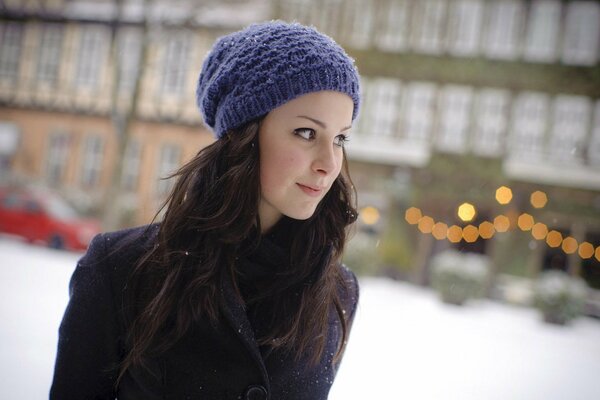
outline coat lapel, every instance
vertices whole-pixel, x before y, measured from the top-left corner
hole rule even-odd
[[[227,273],[222,283],[221,290],[224,301],[221,308],[225,317],[238,337],[242,342],[260,369],[263,380],[269,393],[270,393],[269,380],[264,361],[255,338],[253,330],[248,318],[244,305],[238,297],[234,288],[230,277]]]

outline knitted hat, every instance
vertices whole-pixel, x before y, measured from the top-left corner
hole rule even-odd
[[[359,106],[359,76],[353,61],[334,40],[312,28],[295,23],[287,23],[280,20],[250,25],[246,29],[226,35],[218,39],[204,62],[196,91],[197,103],[207,124],[219,139],[229,130],[238,127],[301,95],[322,90],[338,91],[347,94],[354,101],[353,120],[357,117]]]

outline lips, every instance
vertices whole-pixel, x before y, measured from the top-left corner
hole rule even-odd
[[[302,191],[310,196],[315,197],[320,196],[324,189],[324,188],[318,186],[306,185],[298,183],[297,184],[298,186]]]

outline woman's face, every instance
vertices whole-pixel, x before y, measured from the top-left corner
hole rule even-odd
[[[300,96],[271,111],[262,121],[259,131],[260,170],[261,196],[259,206],[259,215],[263,233],[268,230],[284,215],[295,219],[304,220],[312,216],[317,206],[326,194],[339,174],[343,163],[343,151],[344,140],[348,138],[352,120],[353,108],[353,101],[347,94],[331,91],[319,91]]]

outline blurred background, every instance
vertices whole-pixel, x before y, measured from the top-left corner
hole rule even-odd
[[[366,295],[384,292],[424,290],[468,314],[469,304],[509,304],[512,310],[538,312],[549,325],[573,326],[573,320],[584,321],[590,338],[600,341],[600,2],[548,0],[260,0],[245,1],[137,0],[4,0],[0,2],[0,226],[5,241],[20,237],[43,246],[82,251],[96,232],[149,223],[174,183],[164,178],[214,140],[195,106],[195,85],[204,57],[216,38],[258,20],[281,19],[312,25],[336,39],[354,59],[362,76],[363,106],[347,148],[352,176],[358,192],[360,216],[344,260],[364,281]],[[11,247],[5,243],[8,260],[22,260],[16,252],[27,252],[30,247]],[[363,342],[373,340],[384,324]],[[360,351],[349,347],[350,359]]]

